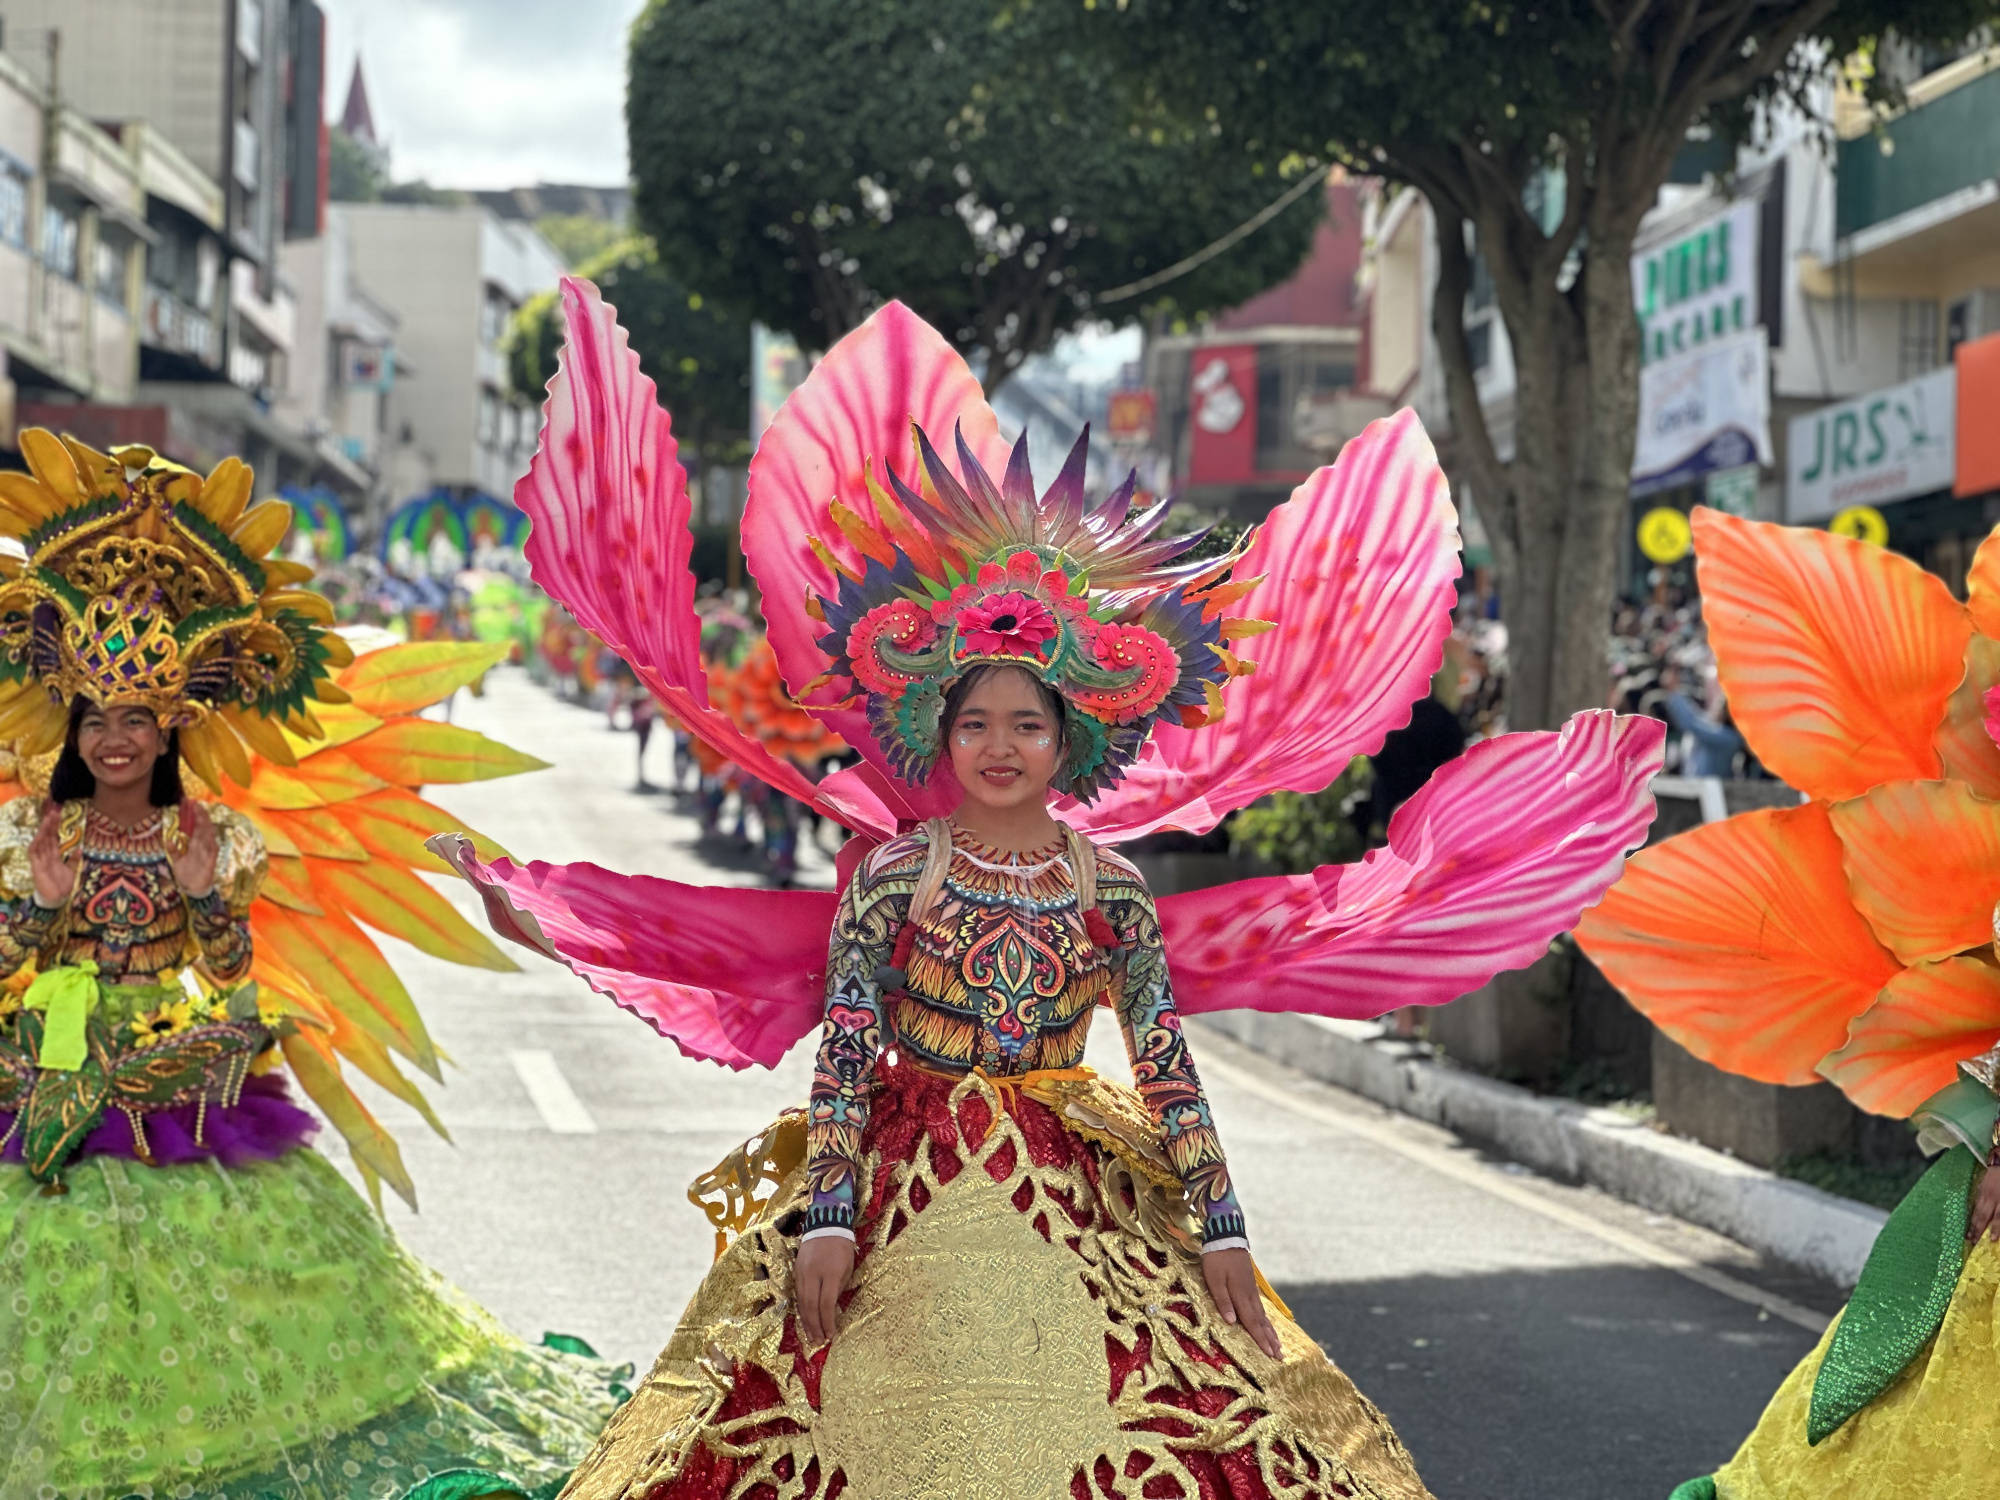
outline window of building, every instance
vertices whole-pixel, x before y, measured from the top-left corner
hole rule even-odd
[[[1491,364],[1493,321],[1491,317],[1482,317],[1467,324],[1465,331],[1467,347],[1471,368],[1476,373],[1484,372]]]
[[[489,286],[485,291],[481,311],[480,337],[483,344],[489,347],[497,346],[504,337],[513,309],[511,301],[497,288]]]
[[[126,302],[126,285],[129,256],[127,245],[114,242],[100,234],[94,250],[93,280],[98,297],[122,309]]]
[[[28,179],[25,172],[10,162],[0,163],[0,241],[25,249],[27,245],[27,217]]]
[[[48,270],[71,281],[79,280],[79,251],[80,229],[79,220],[73,210],[53,202],[44,205],[42,232],[42,261]]]
[[[477,423],[477,440],[484,445],[491,446],[497,443],[499,435],[500,411],[501,404],[495,391],[487,387],[481,391]]]

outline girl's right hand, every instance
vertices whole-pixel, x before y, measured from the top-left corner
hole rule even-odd
[[[829,1342],[835,1329],[839,1301],[858,1258],[855,1242],[842,1235],[824,1235],[802,1242],[795,1256],[795,1280],[799,1326],[808,1349]]]
[[[61,804],[51,801],[44,813],[38,831],[29,846],[28,855],[36,900],[42,907],[52,909],[66,906],[73,892],[76,876],[76,863],[63,857],[59,836]]]

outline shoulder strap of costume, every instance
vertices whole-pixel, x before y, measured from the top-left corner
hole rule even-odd
[[[922,824],[927,842],[926,856],[910,904],[907,921],[913,923],[920,921],[930,910],[942,892],[948,871],[952,844],[948,820],[935,816]]]
[[[1073,828],[1066,828],[1069,859],[1076,886],[1079,911],[1088,912],[1097,906],[1097,852],[1094,845],[1085,835]]]

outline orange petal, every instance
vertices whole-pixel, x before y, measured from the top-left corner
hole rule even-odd
[[[1877,937],[1904,965],[1943,959],[1983,946],[1991,940],[1994,903],[2000,896],[2000,801],[1987,800],[1957,781],[1891,783],[1831,808],[1831,824],[1843,847],[1845,868],[1852,900]]]
[[[346,747],[343,753],[381,782],[404,786],[483,780],[546,768],[547,763],[460,726],[412,718],[394,720]]]
[[[1737,726],[1765,767],[1811,796],[1840,800],[1887,781],[1933,779],[1942,771],[1932,740],[1961,676],[1971,621],[1939,579],[1889,550],[1823,531],[1758,524],[1699,507],[1693,519],[1703,610],[1722,683]]]
[[[1852,1024],[1847,1043],[1824,1061],[1820,1070],[1860,1108],[1879,1114],[1905,1118],[1929,1096],[1953,1081],[1958,1062],[1981,1054],[2000,1039],[2000,971],[1984,959],[1962,957],[1907,968],[1889,982],[1874,1005]]]
[[[322,861],[313,865],[314,887],[323,900],[371,927],[412,944],[424,952],[447,961],[502,972],[515,972],[518,966],[422,878],[406,868],[383,860],[369,860],[357,863]]]
[[[1996,528],[1980,545],[1967,572],[1968,607],[1975,629],[1985,636],[2000,638],[2000,528]]]
[[[351,696],[356,708],[381,718],[416,712],[446,698],[457,689],[475,681],[508,656],[509,644],[436,641],[402,644],[366,653],[341,672],[336,680]]]
[[[1964,677],[1947,702],[1945,717],[1933,739],[1946,776],[1966,783],[1985,796],[2000,798],[2000,748],[1986,728],[1984,693],[2000,682],[2000,639],[1976,632],[1968,643]]]
[[[1639,1010],[1688,1050],[1719,1067],[1766,1083],[1814,1083],[1817,1063],[1846,1038],[1849,1022],[1866,1008],[1898,967],[1873,937],[1848,898],[1839,845],[1822,803],[1747,813],[1682,834],[1633,856],[1616,886],[1584,916],[1576,935],[1586,953]]]

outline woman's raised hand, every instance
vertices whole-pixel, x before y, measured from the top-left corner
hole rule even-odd
[[[830,1341],[835,1329],[839,1299],[854,1268],[857,1255],[855,1243],[845,1236],[828,1234],[801,1242],[795,1257],[795,1279],[799,1325],[806,1347],[815,1347]]]
[[[186,843],[179,854],[169,856],[176,882],[186,895],[197,898],[207,897],[214,890],[219,848],[214,821],[200,803],[188,799],[181,803],[176,813]]]
[[[1205,1253],[1202,1257],[1204,1279],[1224,1322],[1241,1325],[1263,1352],[1275,1360],[1283,1358],[1280,1342],[1265,1308],[1252,1257],[1248,1249],[1232,1248]]]
[[[65,906],[73,893],[77,870],[76,860],[64,858],[60,843],[61,804],[51,801],[44,812],[37,832],[29,846],[28,855],[36,900],[45,909]]]

